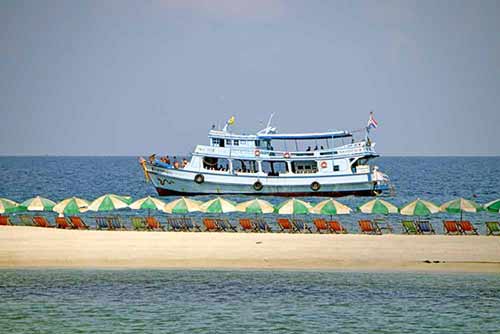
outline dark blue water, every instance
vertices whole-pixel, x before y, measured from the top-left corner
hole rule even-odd
[[[0,197],[5,197],[20,201],[38,195],[44,196],[56,201],[72,196],[77,196],[91,200],[105,193],[113,193],[130,195],[136,198],[157,194],[150,184],[145,183],[141,169],[135,157],[0,157]],[[438,204],[457,197],[471,198],[482,204],[500,197],[500,157],[388,157],[375,160],[376,164],[389,175],[396,189],[396,195],[387,199],[399,206],[418,197],[430,200]],[[497,218],[496,215],[482,213],[466,215],[468,219],[472,220],[480,230],[484,228],[481,223],[487,219]],[[349,216],[339,217],[351,232],[357,230],[356,222],[363,216],[356,213]],[[340,200],[353,208],[370,199],[350,196]],[[454,217],[444,214],[438,214],[433,217],[439,230],[441,220],[446,217]],[[400,217],[388,217],[398,230]],[[125,210],[119,213],[124,216],[144,213]],[[267,199],[275,204],[284,199],[272,197]],[[233,200],[240,201],[249,199],[245,197],[231,196]],[[306,198],[311,203],[319,202],[322,198]],[[236,219],[240,215],[232,214],[230,219]],[[204,200],[211,198],[202,196],[197,199]],[[275,217],[271,215],[268,220],[274,221]],[[161,214],[155,213],[161,218]]]
[[[384,273],[279,272],[169,271],[148,270],[104,271],[45,270],[41,271],[0,271],[0,332],[5,333],[252,333],[499,333],[500,279],[498,275],[484,275]]]

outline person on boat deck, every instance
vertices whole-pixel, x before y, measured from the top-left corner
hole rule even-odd
[[[171,164],[171,162],[169,156],[166,156],[165,159],[165,163],[167,164]]]
[[[148,159],[149,159],[150,163],[154,163],[154,162],[156,158],[156,154],[152,154]]]
[[[324,147],[321,145],[320,149],[323,150],[324,150]]]
[[[182,164],[182,168],[185,168],[186,167],[188,163],[187,159],[183,159]]]
[[[314,151],[317,151],[318,150],[318,146],[316,145],[314,149]]]
[[[309,145],[306,150],[307,152],[311,151],[311,147]]]
[[[174,160],[173,165],[175,169],[178,169],[179,167],[179,163],[176,158],[176,156],[173,157]]]

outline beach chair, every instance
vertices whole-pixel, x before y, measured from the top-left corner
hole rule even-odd
[[[252,232],[256,231],[256,227],[252,221],[251,219],[246,218],[242,218],[238,220],[241,227],[242,231],[248,232]]]
[[[331,232],[333,232],[337,234],[344,234],[348,233],[347,229],[345,229],[343,225],[338,221],[328,221],[327,223],[329,228]]]
[[[486,228],[486,235],[500,236],[500,223],[496,221],[491,221],[489,222],[485,222]]]
[[[263,219],[257,219],[255,220],[254,221],[254,225],[255,227],[257,232],[272,232],[272,230],[268,223]]]
[[[205,231],[210,232],[220,231],[221,230],[219,226],[217,224],[215,219],[205,218],[203,220],[203,224],[205,228]]]
[[[200,227],[193,219],[185,217],[184,217],[180,219],[187,231],[196,231],[201,232],[201,228]]]
[[[310,233],[312,233],[312,232],[311,228],[307,225],[306,221],[301,219],[295,219],[291,221],[294,227],[295,230],[296,228],[296,231],[305,233],[306,231]]]
[[[377,223],[373,221],[369,220],[359,220],[358,222],[360,229],[361,233],[366,234],[382,234],[382,232],[379,227]]]
[[[149,216],[145,218],[146,225],[148,229],[153,230],[160,230],[164,231],[165,230],[163,226],[161,224],[156,218],[152,216]]]
[[[32,226],[34,225],[32,216],[26,215],[20,215],[19,218],[21,225],[28,226]]]
[[[185,227],[179,219],[170,217],[172,218],[167,218],[167,223],[171,231],[185,231],[186,229]]]
[[[109,221],[107,217],[95,217],[96,225],[96,229],[99,230],[112,230],[112,228],[109,223]]]
[[[133,230],[139,231],[142,230],[146,230],[146,223],[144,218],[142,217],[132,217],[131,220],[131,222]]]
[[[296,232],[296,229],[294,227],[294,226],[290,220],[286,218],[278,218],[277,221],[278,225],[280,228],[280,232],[286,232],[291,233]]]
[[[71,225],[75,229],[89,229],[89,226],[85,223],[81,217],[77,216],[71,216],[69,217]]]
[[[435,231],[432,225],[429,221],[424,220],[422,221],[417,221],[416,220],[415,225],[419,234],[435,234]]]
[[[65,229],[69,229],[73,227],[71,225],[65,217],[56,217],[55,220],[55,226],[56,228]]]
[[[9,216],[0,216],[0,226],[5,226],[12,225],[11,221],[10,220]]]
[[[324,219],[314,219],[313,222],[314,225],[317,233],[328,232],[330,232],[330,230],[326,220]]]
[[[40,227],[44,227],[46,228],[55,227],[49,223],[49,222],[45,217],[41,216],[35,216],[33,217],[33,221],[35,225],[35,226]]]
[[[406,234],[419,234],[419,232],[416,225],[415,225],[414,221],[404,220],[400,223],[402,223],[403,233]]]
[[[128,229],[122,224],[120,217],[108,217],[108,223],[112,230],[126,230]]]
[[[444,221],[443,222],[443,226],[445,234],[450,235],[458,235],[462,234],[462,233],[459,226],[457,221],[454,221],[446,220]]]
[[[462,234],[467,235],[479,235],[479,234],[476,228],[474,227],[470,221],[458,221],[458,225],[460,229]]]
[[[225,219],[216,219],[216,222],[217,224],[223,231],[228,232],[237,232],[237,230],[236,226],[232,225],[229,220],[224,218]]]

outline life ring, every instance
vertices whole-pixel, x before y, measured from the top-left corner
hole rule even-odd
[[[310,188],[314,191],[318,191],[321,187],[321,185],[317,182],[315,181],[311,183]]]
[[[203,183],[204,181],[204,176],[201,174],[197,174],[194,179],[195,182],[199,184]]]
[[[320,168],[324,168],[323,169],[327,167],[327,162],[326,161],[322,161],[320,165],[322,167]]]
[[[253,188],[257,191],[259,191],[263,189],[263,185],[260,181],[256,181],[253,185]]]
[[[259,157],[261,152],[259,151],[261,150],[256,149],[254,152],[255,156],[258,157]]]
[[[285,159],[289,159],[290,157],[290,153],[289,152],[285,152],[283,155]]]

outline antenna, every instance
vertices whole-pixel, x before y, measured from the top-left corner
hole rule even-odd
[[[271,125],[272,120],[274,115],[274,113],[271,113],[271,114],[267,123],[266,129],[269,129]]]

